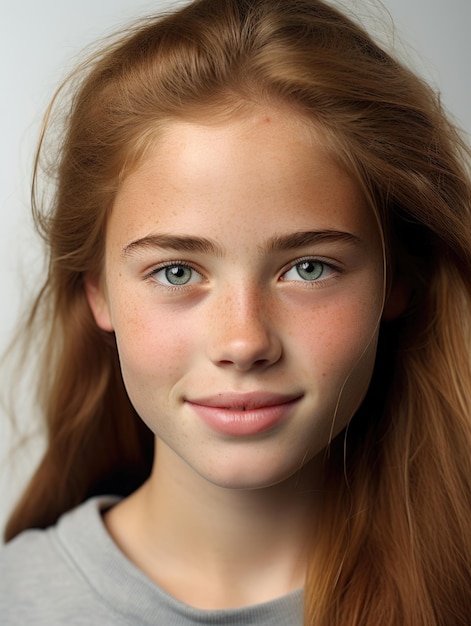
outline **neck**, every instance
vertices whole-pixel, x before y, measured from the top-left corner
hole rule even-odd
[[[160,449],[150,478],[137,492],[108,514],[107,523],[109,530],[124,552],[149,576],[172,595],[185,602],[201,608],[221,608],[260,603],[285,594],[303,585],[306,556],[313,522],[317,467],[316,460],[306,465],[302,471],[279,484],[261,489],[242,490],[225,488],[212,484],[189,469],[183,461],[169,463],[168,452]]]

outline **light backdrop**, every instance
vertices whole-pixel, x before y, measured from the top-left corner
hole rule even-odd
[[[74,64],[77,54],[88,44],[134,18],[183,3],[169,0],[83,0],[79,3],[54,0],[21,0],[11,4],[1,0],[0,17],[0,350],[4,350],[20,315],[34,288],[42,279],[41,251],[29,216],[29,188],[34,150],[42,115],[55,88]],[[468,33],[471,22],[471,2],[466,0],[384,0],[344,0],[344,5],[397,50],[402,59],[417,70],[441,92],[444,104],[467,132],[471,134],[471,38]],[[14,500],[18,496],[41,451],[39,439],[20,454],[15,454],[16,464],[9,464],[12,436],[6,412],[0,412],[0,529]],[[21,415],[22,422],[35,424],[34,406]],[[7,380],[0,380],[0,392],[4,391]],[[392,32],[391,19],[397,29]]]

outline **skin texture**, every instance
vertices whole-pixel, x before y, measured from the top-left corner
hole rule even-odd
[[[319,132],[306,130],[293,113],[266,107],[227,121],[173,122],[141,163],[122,183],[108,223],[104,278],[86,282],[89,301],[99,327],[115,333],[125,384],[137,412],[156,435],[156,458],[152,475],[142,489],[111,511],[107,518],[109,531],[124,551],[147,574],[180,599],[209,609],[264,601],[302,585],[304,565],[301,555],[312,513],[312,489],[317,483],[322,454],[330,439],[344,428],[366,394],[374,364],[378,326],[383,307],[383,254],[376,222],[356,185],[332,160]],[[252,403],[251,413],[240,426],[234,409]],[[204,420],[207,405],[219,406],[215,426]],[[280,405],[271,412],[267,423],[263,407],[266,403]],[[218,424],[228,424],[230,433],[220,431]],[[317,233],[303,238],[297,233]],[[204,579],[201,589],[195,579]]]

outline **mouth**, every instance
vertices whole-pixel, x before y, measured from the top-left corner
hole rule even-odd
[[[290,403],[301,398],[304,395],[300,393],[293,393],[285,394],[266,392],[234,393],[230,392],[222,392],[209,396],[192,399],[187,399],[191,404],[228,411],[243,412],[247,412]]]
[[[241,437],[245,436],[258,435],[276,430],[289,418],[296,405],[303,395],[299,393],[293,394],[284,394],[260,392],[244,393],[222,393],[185,401],[202,420],[208,426],[213,430],[223,435]]]

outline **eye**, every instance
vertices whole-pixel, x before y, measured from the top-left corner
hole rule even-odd
[[[202,276],[195,270],[191,267],[187,265],[179,263],[174,263],[156,269],[151,272],[149,276],[160,283],[167,286],[184,286],[198,282],[202,279]]]
[[[333,268],[326,263],[322,261],[314,259],[306,259],[300,261],[293,266],[288,271],[283,274],[282,279],[289,281],[295,281],[299,280],[309,282],[314,282],[329,277],[333,271]]]

